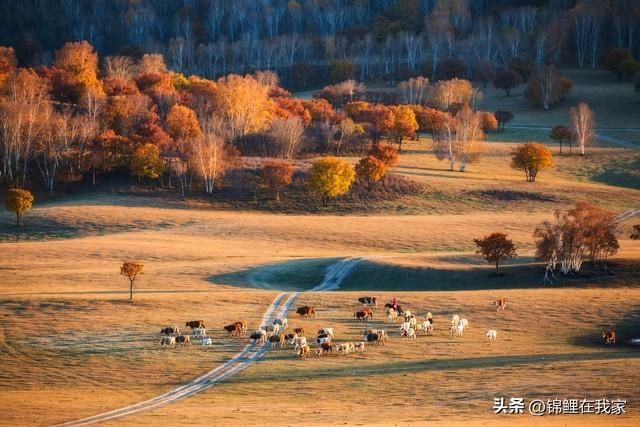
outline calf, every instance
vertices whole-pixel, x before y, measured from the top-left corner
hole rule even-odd
[[[178,345],[182,346],[191,345],[191,343],[190,336],[186,335],[181,335],[176,337],[175,336],[175,340]]]
[[[283,347],[285,343],[285,336],[283,335],[273,335],[268,338],[268,339],[271,344],[272,349],[273,348],[280,344],[280,347]]]
[[[615,344],[616,338],[616,334],[615,330],[611,330],[607,331],[603,330],[602,333],[602,338],[605,344]]]
[[[487,331],[486,335],[488,339],[490,342],[495,341],[496,341],[497,337],[497,331],[492,329],[492,330]]]
[[[176,340],[175,337],[171,336],[172,337],[162,337],[161,340],[161,345],[163,348],[167,346],[171,348],[174,348],[176,344]]]
[[[365,348],[365,342],[359,342],[355,343],[355,352],[364,352]]]
[[[206,337],[201,340],[201,345],[204,346],[212,346],[212,339],[210,337]]]

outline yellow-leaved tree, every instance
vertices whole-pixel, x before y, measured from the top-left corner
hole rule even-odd
[[[310,170],[308,184],[311,191],[321,195],[323,207],[327,207],[330,199],[345,194],[350,188],[355,179],[355,172],[352,166],[345,162],[335,157],[324,157],[314,162]]]
[[[19,228],[20,224],[20,220],[23,213],[31,209],[34,199],[32,194],[29,190],[20,188],[11,188],[7,191],[6,202],[7,211],[8,210],[16,214],[16,224]]]
[[[98,55],[94,50],[93,46],[86,41],[69,42],[56,52],[54,65],[58,69],[62,71],[67,79],[78,87],[81,93],[85,93],[90,92],[97,95],[104,95],[102,84],[98,78]]]

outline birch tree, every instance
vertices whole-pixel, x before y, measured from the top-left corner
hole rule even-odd
[[[572,107],[570,110],[570,115],[576,142],[580,151],[581,156],[585,154],[585,146],[591,143],[595,135],[594,130],[595,123],[593,111],[588,106],[585,102],[580,102],[577,107]]]

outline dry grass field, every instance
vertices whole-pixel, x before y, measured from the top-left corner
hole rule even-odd
[[[392,331],[387,346],[367,348],[363,354],[297,361],[291,348],[270,350],[263,359],[210,390],[174,404],[108,422],[115,425],[434,425],[639,425],[640,349],[624,342],[640,333],[640,243],[621,235],[621,249],[609,275],[588,276],[556,286],[537,287],[543,270],[533,262],[532,230],[556,209],[567,209],[577,200],[590,200],[617,212],[639,206],[636,151],[594,147],[585,158],[559,157],[553,170],[542,172],[537,183],[526,183],[520,173],[508,168],[509,144],[491,143],[486,157],[466,173],[450,172],[429,153],[428,143],[410,142],[395,172],[426,184],[425,193],[412,199],[380,203],[365,214],[331,211],[315,216],[215,209],[206,203],[179,203],[153,198],[100,194],[35,205],[20,233],[13,231],[9,214],[0,213],[0,269],[0,396],[5,408],[0,425],[48,425],[89,416],[159,395],[219,366],[246,345],[248,338],[227,338],[221,326],[245,318],[254,329],[279,290],[308,289],[321,282],[326,267],[345,257],[365,257],[338,292],[300,294],[296,305],[311,303],[319,309],[317,320],[300,320],[290,313],[291,326],[302,326],[309,332],[324,326],[335,326],[338,342],[358,340],[363,327],[351,316],[359,295],[372,294],[384,301],[396,296],[403,305],[423,316],[429,310],[435,315],[435,335],[402,342],[397,327],[384,324],[379,311],[372,324]],[[498,397],[550,398],[626,398],[627,415],[556,416],[539,419],[527,415],[492,415],[493,398]],[[491,270],[474,253],[472,238],[504,229],[519,247],[519,258],[507,268],[504,278],[491,278]],[[212,348],[160,349],[159,328],[193,319],[204,319],[215,342]],[[145,264],[145,273],[135,284],[134,304],[128,302],[128,283],[118,274],[121,261],[136,258]],[[445,323],[454,312],[468,318],[471,327],[462,338],[450,338]],[[602,346],[598,335],[604,327],[616,328],[622,337],[617,346]],[[510,307],[497,314],[490,304],[495,297],[508,297]],[[484,336],[487,329],[498,329],[498,341],[489,345]]]

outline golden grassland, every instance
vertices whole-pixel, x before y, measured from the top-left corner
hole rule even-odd
[[[478,280],[492,271],[474,255],[472,238],[505,229],[518,246],[521,264],[533,260],[532,229],[557,208],[569,208],[575,200],[593,200],[617,212],[638,206],[640,194],[635,184],[617,188],[593,177],[612,163],[620,173],[635,174],[634,169],[620,166],[638,154],[626,149],[594,148],[585,159],[559,157],[553,170],[541,173],[537,184],[526,183],[519,173],[508,168],[508,144],[493,144],[483,161],[465,173],[445,171],[421,143],[409,143],[396,171],[428,185],[425,204],[408,216],[381,204],[375,214],[288,215],[211,209],[208,204],[178,204],[160,199],[100,195],[38,205],[27,217],[21,240],[12,239],[10,225],[2,226],[0,304],[0,398],[7,409],[0,420],[1,425],[46,425],[91,415],[159,395],[223,363],[245,345],[247,338],[227,338],[221,326],[243,318],[255,329],[263,312],[279,291],[250,288],[253,268],[270,265],[286,272],[291,263],[316,260],[298,280],[302,289],[321,279],[324,266],[338,258],[363,255],[388,266],[458,271],[484,268]],[[364,354],[297,361],[291,348],[270,350],[262,361],[208,391],[175,404],[110,422],[114,425],[327,425],[422,425],[426,422],[445,425],[527,425],[541,421],[527,415],[494,417],[491,410],[494,397],[557,398],[627,398],[628,415],[618,418],[603,415],[544,417],[545,425],[638,425],[640,350],[623,343],[606,348],[598,341],[601,328],[615,327],[625,339],[640,330],[640,244],[621,235],[621,250],[614,261],[631,266],[610,281],[585,279],[569,286],[519,289],[397,292],[377,289],[377,276],[359,271],[359,292],[302,293],[297,303],[318,306],[317,320],[300,320],[290,313],[291,326],[304,326],[307,331],[333,325],[339,342],[357,340],[362,327],[352,316],[359,295],[372,294],[383,300],[396,296],[412,311],[435,314],[435,336],[418,338],[414,344],[401,341],[396,327],[385,325],[378,312],[372,325],[393,330],[388,346],[367,348]],[[159,328],[193,319],[204,319],[214,340],[213,348],[160,349]],[[134,304],[128,302],[128,283],[118,275],[120,262],[133,258],[145,263],[145,274],[135,283]],[[453,312],[469,318],[471,328],[462,338],[451,339],[444,325]],[[507,297],[511,303],[507,311],[496,313],[490,304],[495,297]],[[498,330],[498,342],[489,345],[483,334],[492,327]],[[219,278],[234,275],[243,287],[232,286]],[[472,203],[463,201],[470,191],[484,192]],[[457,276],[441,275],[438,283],[444,288]],[[12,216],[2,212],[0,221],[9,224]],[[40,224],[53,230],[38,235]]]

